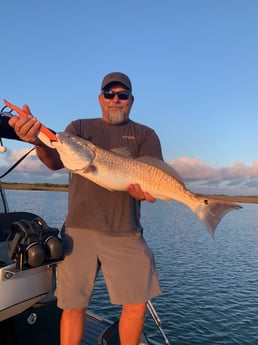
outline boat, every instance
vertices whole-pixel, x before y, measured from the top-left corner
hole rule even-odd
[[[62,241],[60,237],[60,229],[53,228],[46,223],[42,217],[36,214],[22,211],[10,212],[8,202],[1,181],[3,177],[17,166],[27,155],[26,154],[0,177],[0,345],[60,345],[59,327],[61,311],[58,307],[54,294],[55,284],[55,271],[57,263],[63,259],[63,252]],[[85,310],[86,322],[87,327],[81,345],[119,345],[118,327],[119,319],[112,321],[104,317],[90,313]],[[140,341],[140,345],[159,345],[163,343],[170,345],[169,341],[161,327],[161,322],[151,302],[147,301],[147,308],[154,321],[154,327],[158,328],[162,338],[162,342],[157,342],[151,339],[143,331]],[[0,137],[0,147],[4,146]],[[2,108],[0,115],[5,116]]]

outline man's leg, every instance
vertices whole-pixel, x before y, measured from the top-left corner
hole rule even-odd
[[[61,319],[60,336],[60,344],[63,345],[80,345],[81,342],[83,337],[85,326],[85,309],[76,309],[74,310],[63,310]]]
[[[121,345],[135,345],[139,344],[141,333],[144,325],[146,308],[146,302],[139,304],[129,304],[123,305],[122,311],[119,324],[119,329],[120,341]]]

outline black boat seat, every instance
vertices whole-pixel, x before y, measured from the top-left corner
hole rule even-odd
[[[113,324],[109,326],[99,335],[98,340],[98,345],[120,345],[119,334],[118,330],[119,320],[118,320],[113,323]]]

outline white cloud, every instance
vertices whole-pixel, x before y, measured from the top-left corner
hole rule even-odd
[[[34,150],[23,160],[9,173],[4,177],[3,181],[16,182],[23,182],[34,183],[38,182],[57,183],[67,183],[68,179],[68,174],[66,168],[58,171],[53,171],[47,168],[39,159],[36,154],[35,150]],[[6,152],[4,158],[2,155],[1,174],[3,174],[23,157],[29,150],[27,149],[22,149],[20,150],[9,150]]]
[[[223,193],[227,194],[258,195],[258,160],[254,161],[252,166],[245,166],[242,162],[237,162],[229,167],[214,168],[201,161],[199,157],[192,158],[184,157],[178,158],[167,162],[170,164],[180,173],[188,188],[196,192],[205,193]]]
[[[183,179],[192,181],[208,179],[218,180],[222,180],[235,179],[241,177],[258,177],[258,160],[254,161],[252,166],[246,166],[240,162],[236,162],[233,166],[229,167],[214,168],[209,166],[205,163],[201,161],[199,157],[191,158],[185,157],[181,157],[167,162],[170,164],[180,173]]]

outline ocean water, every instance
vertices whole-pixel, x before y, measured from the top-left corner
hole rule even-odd
[[[258,345],[258,205],[252,204],[243,204],[243,209],[228,213],[217,227],[215,240],[213,240],[197,217],[186,207],[175,202],[168,204],[158,201],[154,204],[142,203],[142,221],[144,228],[144,235],[149,245],[154,252],[163,294],[152,301],[154,307],[161,322],[161,327],[171,344],[178,345]],[[67,193],[34,191],[6,191],[11,211],[27,211],[36,213],[44,219],[50,226],[61,228],[67,209]],[[91,304],[90,311],[110,319],[115,319],[119,317],[120,307],[110,305],[109,299],[101,274],[97,280]],[[149,337],[162,343],[163,337],[148,312],[146,318],[145,330]]]

